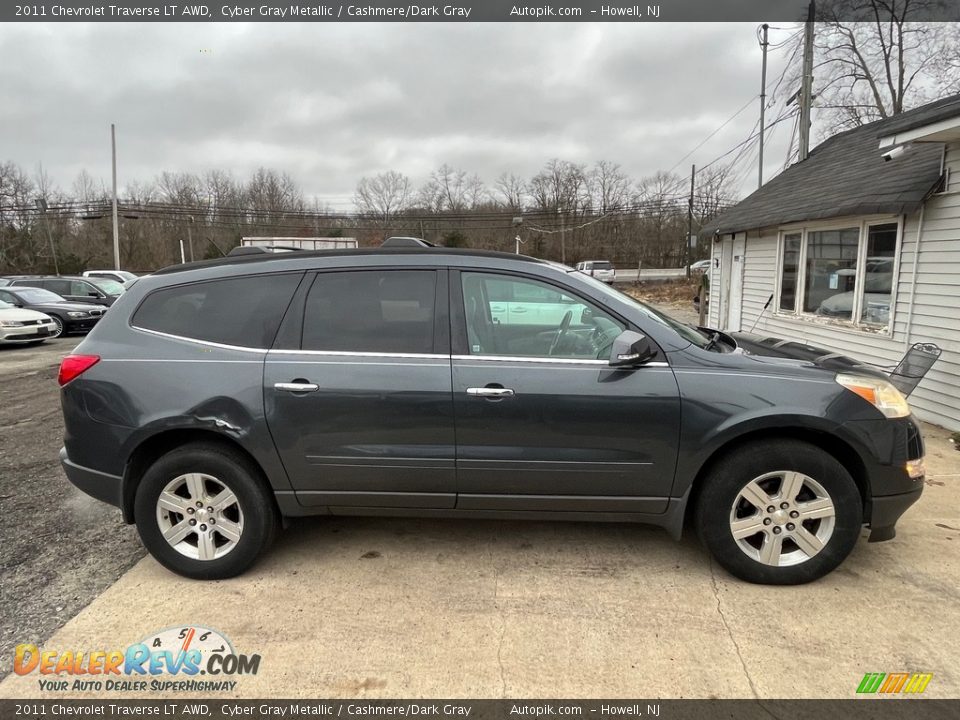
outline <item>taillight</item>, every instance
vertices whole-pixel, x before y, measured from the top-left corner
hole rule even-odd
[[[100,356],[94,355],[68,355],[61,362],[58,375],[58,382],[61,387],[70,382],[100,361]]]

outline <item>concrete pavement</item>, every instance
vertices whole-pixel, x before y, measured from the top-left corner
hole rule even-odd
[[[869,545],[863,539],[843,566],[822,581],[802,587],[775,588],[743,584],[714,565],[691,537],[678,544],[656,529],[621,525],[347,518],[296,522],[251,573],[233,580],[207,583],[183,580],[146,557],[50,638],[18,638],[60,651],[124,648],[158,629],[198,623],[229,635],[238,652],[263,656],[258,675],[240,678],[234,696],[257,697],[851,697],[865,672],[932,671],[927,697],[960,697],[960,656],[954,639],[960,635],[960,457],[941,430],[927,426],[930,476],[924,497],[905,517],[893,542]],[[40,693],[37,674],[7,677],[0,687],[0,697],[92,697],[108,693]]]

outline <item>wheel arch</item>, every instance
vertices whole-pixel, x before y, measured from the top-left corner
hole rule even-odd
[[[714,450],[700,467],[691,484],[684,510],[684,526],[690,522],[701,492],[712,470],[721,459],[738,448],[757,442],[772,440],[792,440],[806,442],[828,453],[848,470],[856,485],[860,496],[865,519],[869,510],[870,492],[866,466],[861,456],[854,447],[843,439],[825,431],[807,427],[774,427],[750,430],[728,440]]]
[[[141,441],[131,453],[124,469],[121,492],[123,520],[128,524],[134,524],[134,501],[138,485],[144,474],[154,462],[167,453],[186,444],[199,443],[217,445],[236,453],[246,460],[273,497],[274,491],[263,468],[253,455],[238,442],[229,436],[208,429],[196,428],[177,428],[159,432]]]

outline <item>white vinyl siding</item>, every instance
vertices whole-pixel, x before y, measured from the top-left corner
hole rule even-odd
[[[761,318],[761,311],[777,284],[780,228],[774,227],[748,231],[746,244],[741,328],[748,332],[760,316],[755,332],[759,334],[799,340],[873,364],[893,366],[901,359],[911,344],[918,342],[934,342],[942,348],[942,356],[910,397],[911,405],[919,417],[960,432],[960,143],[948,145],[945,161],[951,172],[951,182],[946,191],[932,196],[924,207],[919,255],[915,255],[920,212],[902,219],[901,240],[895,280],[892,325],[889,333],[854,327],[848,322],[811,316],[801,317],[776,312],[776,298]],[[715,328],[719,322],[719,283],[712,283],[710,322]],[[878,218],[837,218],[833,226]],[[712,251],[719,258],[722,242],[716,242]],[[915,256],[917,288],[912,298]]]

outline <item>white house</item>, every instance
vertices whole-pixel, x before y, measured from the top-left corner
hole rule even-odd
[[[725,330],[798,340],[880,366],[894,366],[914,342],[933,342],[943,349],[941,357],[909,398],[918,417],[960,432],[960,99],[958,95],[836,135],[704,228],[713,239],[708,325]]]

